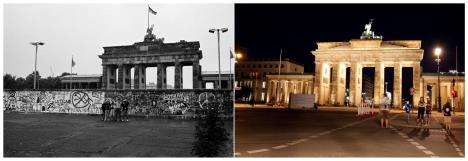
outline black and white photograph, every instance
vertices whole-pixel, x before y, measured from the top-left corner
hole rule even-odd
[[[234,4],[134,3],[110,3],[106,4],[66,3],[3,3],[3,10],[3,76],[3,157],[233,157],[233,129],[234,13]]]

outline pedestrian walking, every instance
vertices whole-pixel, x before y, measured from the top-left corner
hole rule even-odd
[[[120,121],[122,121],[121,112],[121,103],[122,105],[121,101],[118,101],[116,105],[115,112],[115,117],[116,121],[122,122]]]
[[[123,120],[128,122],[128,110],[129,104],[127,100],[125,98],[124,101],[123,100],[121,107],[122,105],[122,112]]]
[[[116,102],[114,101],[112,101],[110,110],[109,114],[110,112],[110,120],[115,121],[116,121],[115,114]]]
[[[101,116],[101,118],[102,116],[101,121],[105,121],[105,117],[106,107],[106,102],[105,100],[101,106],[101,111],[102,111]]]
[[[430,98],[427,98],[425,113],[426,113],[426,119],[425,121],[426,127],[429,127],[430,123],[430,119],[432,108],[431,102]]]
[[[451,133],[451,116],[452,108],[449,102],[448,102],[444,105],[443,109],[444,113],[444,120],[445,128],[448,133]]]
[[[381,128],[387,128],[388,126],[388,117],[389,109],[388,104],[389,106],[389,100],[386,93],[384,93],[383,96],[384,96],[380,101],[380,105],[381,109],[380,109],[382,117],[381,118]]]
[[[409,101],[406,101],[405,105],[404,106],[405,111],[407,114],[407,124],[409,124],[410,123],[410,119],[411,111],[412,110],[411,105]]]
[[[425,98],[421,97],[418,103],[418,112],[417,123],[417,127],[422,127],[422,126],[424,119],[425,106],[424,99]]]
[[[110,113],[111,107],[111,103],[108,99],[105,104],[106,105],[105,108],[105,117],[104,121],[109,121],[110,119]]]

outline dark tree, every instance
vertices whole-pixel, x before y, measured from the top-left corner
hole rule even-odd
[[[219,115],[219,104],[216,102],[212,102],[208,104],[208,108],[201,110],[197,117],[198,121],[195,130],[195,141],[192,148],[192,155],[200,157],[217,157],[226,152],[226,143],[228,140],[229,133],[225,129],[223,120]]]
[[[15,89],[17,86],[16,77],[11,75],[12,74],[5,74],[3,80],[4,78],[4,89]]]

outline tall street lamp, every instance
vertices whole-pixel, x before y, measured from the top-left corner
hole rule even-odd
[[[30,44],[35,46],[35,59],[34,74],[34,89],[36,89],[37,80],[36,76],[37,78],[37,55],[38,47],[39,45],[43,45],[46,43],[40,42],[31,42]]]
[[[442,51],[442,49],[440,48],[436,48],[434,52],[437,57],[438,58],[434,60],[437,62],[437,67],[438,83],[438,112],[441,112],[441,103],[440,86],[440,61],[441,63],[440,55]]]
[[[219,31],[223,31],[221,32],[223,33],[228,31],[228,28],[215,29],[213,28],[214,29],[209,29],[209,32],[212,33],[216,32],[217,33],[218,47],[218,65],[219,69],[218,80],[218,89],[221,89],[221,76],[220,61],[220,40]]]

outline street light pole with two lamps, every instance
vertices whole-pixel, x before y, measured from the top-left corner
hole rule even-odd
[[[221,77],[220,60],[220,38],[219,31],[223,31],[221,32],[223,33],[228,31],[228,28],[215,29],[213,28],[214,29],[209,29],[209,32],[212,33],[217,32],[218,49],[218,66],[219,70],[218,77],[218,89],[221,89]]]
[[[34,74],[34,89],[36,89],[37,79],[37,55],[38,47],[39,45],[43,45],[46,43],[40,42],[31,42],[30,44],[35,46],[35,59]]]

